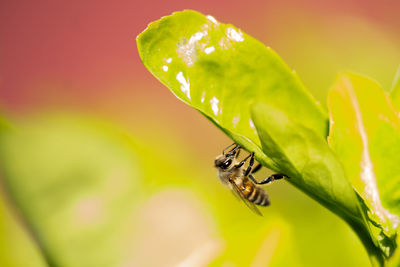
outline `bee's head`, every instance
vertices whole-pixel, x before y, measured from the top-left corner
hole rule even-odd
[[[230,168],[234,163],[235,157],[239,155],[240,149],[241,148],[239,145],[233,144],[223,150],[222,154],[218,156],[215,160],[215,167],[218,168],[223,169],[225,170]],[[235,145],[229,152],[225,153],[225,151],[232,146]]]
[[[229,169],[231,166],[234,160],[234,156],[232,155],[219,155],[215,160],[215,167],[218,168],[225,169]]]

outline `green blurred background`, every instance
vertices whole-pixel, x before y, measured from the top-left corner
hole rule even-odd
[[[368,258],[359,240],[345,223],[284,181],[267,186],[273,206],[262,210],[265,217],[257,217],[220,184],[213,166],[214,157],[231,141],[201,115],[179,101],[141,65],[134,38],[152,21],[177,10],[194,9],[213,16],[222,22],[231,23],[273,48],[299,75],[316,98],[325,105],[327,92],[339,71],[351,70],[377,79],[388,91],[400,60],[399,1],[319,1],[315,0],[295,1],[179,1],[5,1],[0,2],[0,108],[4,117],[14,124],[15,130],[2,134],[1,174],[3,181],[0,208],[0,266],[46,266],[46,261],[62,266],[355,266],[369,266]],[[265,169],[258,178],[268,175]]]

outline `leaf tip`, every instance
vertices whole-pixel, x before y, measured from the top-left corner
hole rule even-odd
[[[187,21],[188,20],[194,17],[200,17],[204,16],[201,13],[194,10],[186,9],[180,11],[176,11],[169,15],[163,16],[159,19],[151,22],[147,26],[143,31],[136,36],[136,41],[137,47],[141,61],[145,63],[145,58],[149,50],[145,48],[150,46],[150,44],[155,41],[156,32],[160,27],[161,25],[170,23],[170,18],[175,17],[187,17]],[[184,18],[181,20],[185,20]]]

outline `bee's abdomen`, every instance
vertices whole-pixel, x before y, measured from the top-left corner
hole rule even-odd
[[[262,188],[258,187],[254,184],[248,180],[244,180],[242,186],[242,192],[248,201],[252,202],[257,205],[264,206],[268,206],[270,203],[268,195],[265,192]]]

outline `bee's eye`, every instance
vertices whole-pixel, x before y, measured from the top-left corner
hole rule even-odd
[[[227,168],[231,165],[232,161],[233,160],[230,159],[226,160],[224,163],[223,161],[222,168],[226,169]]]

